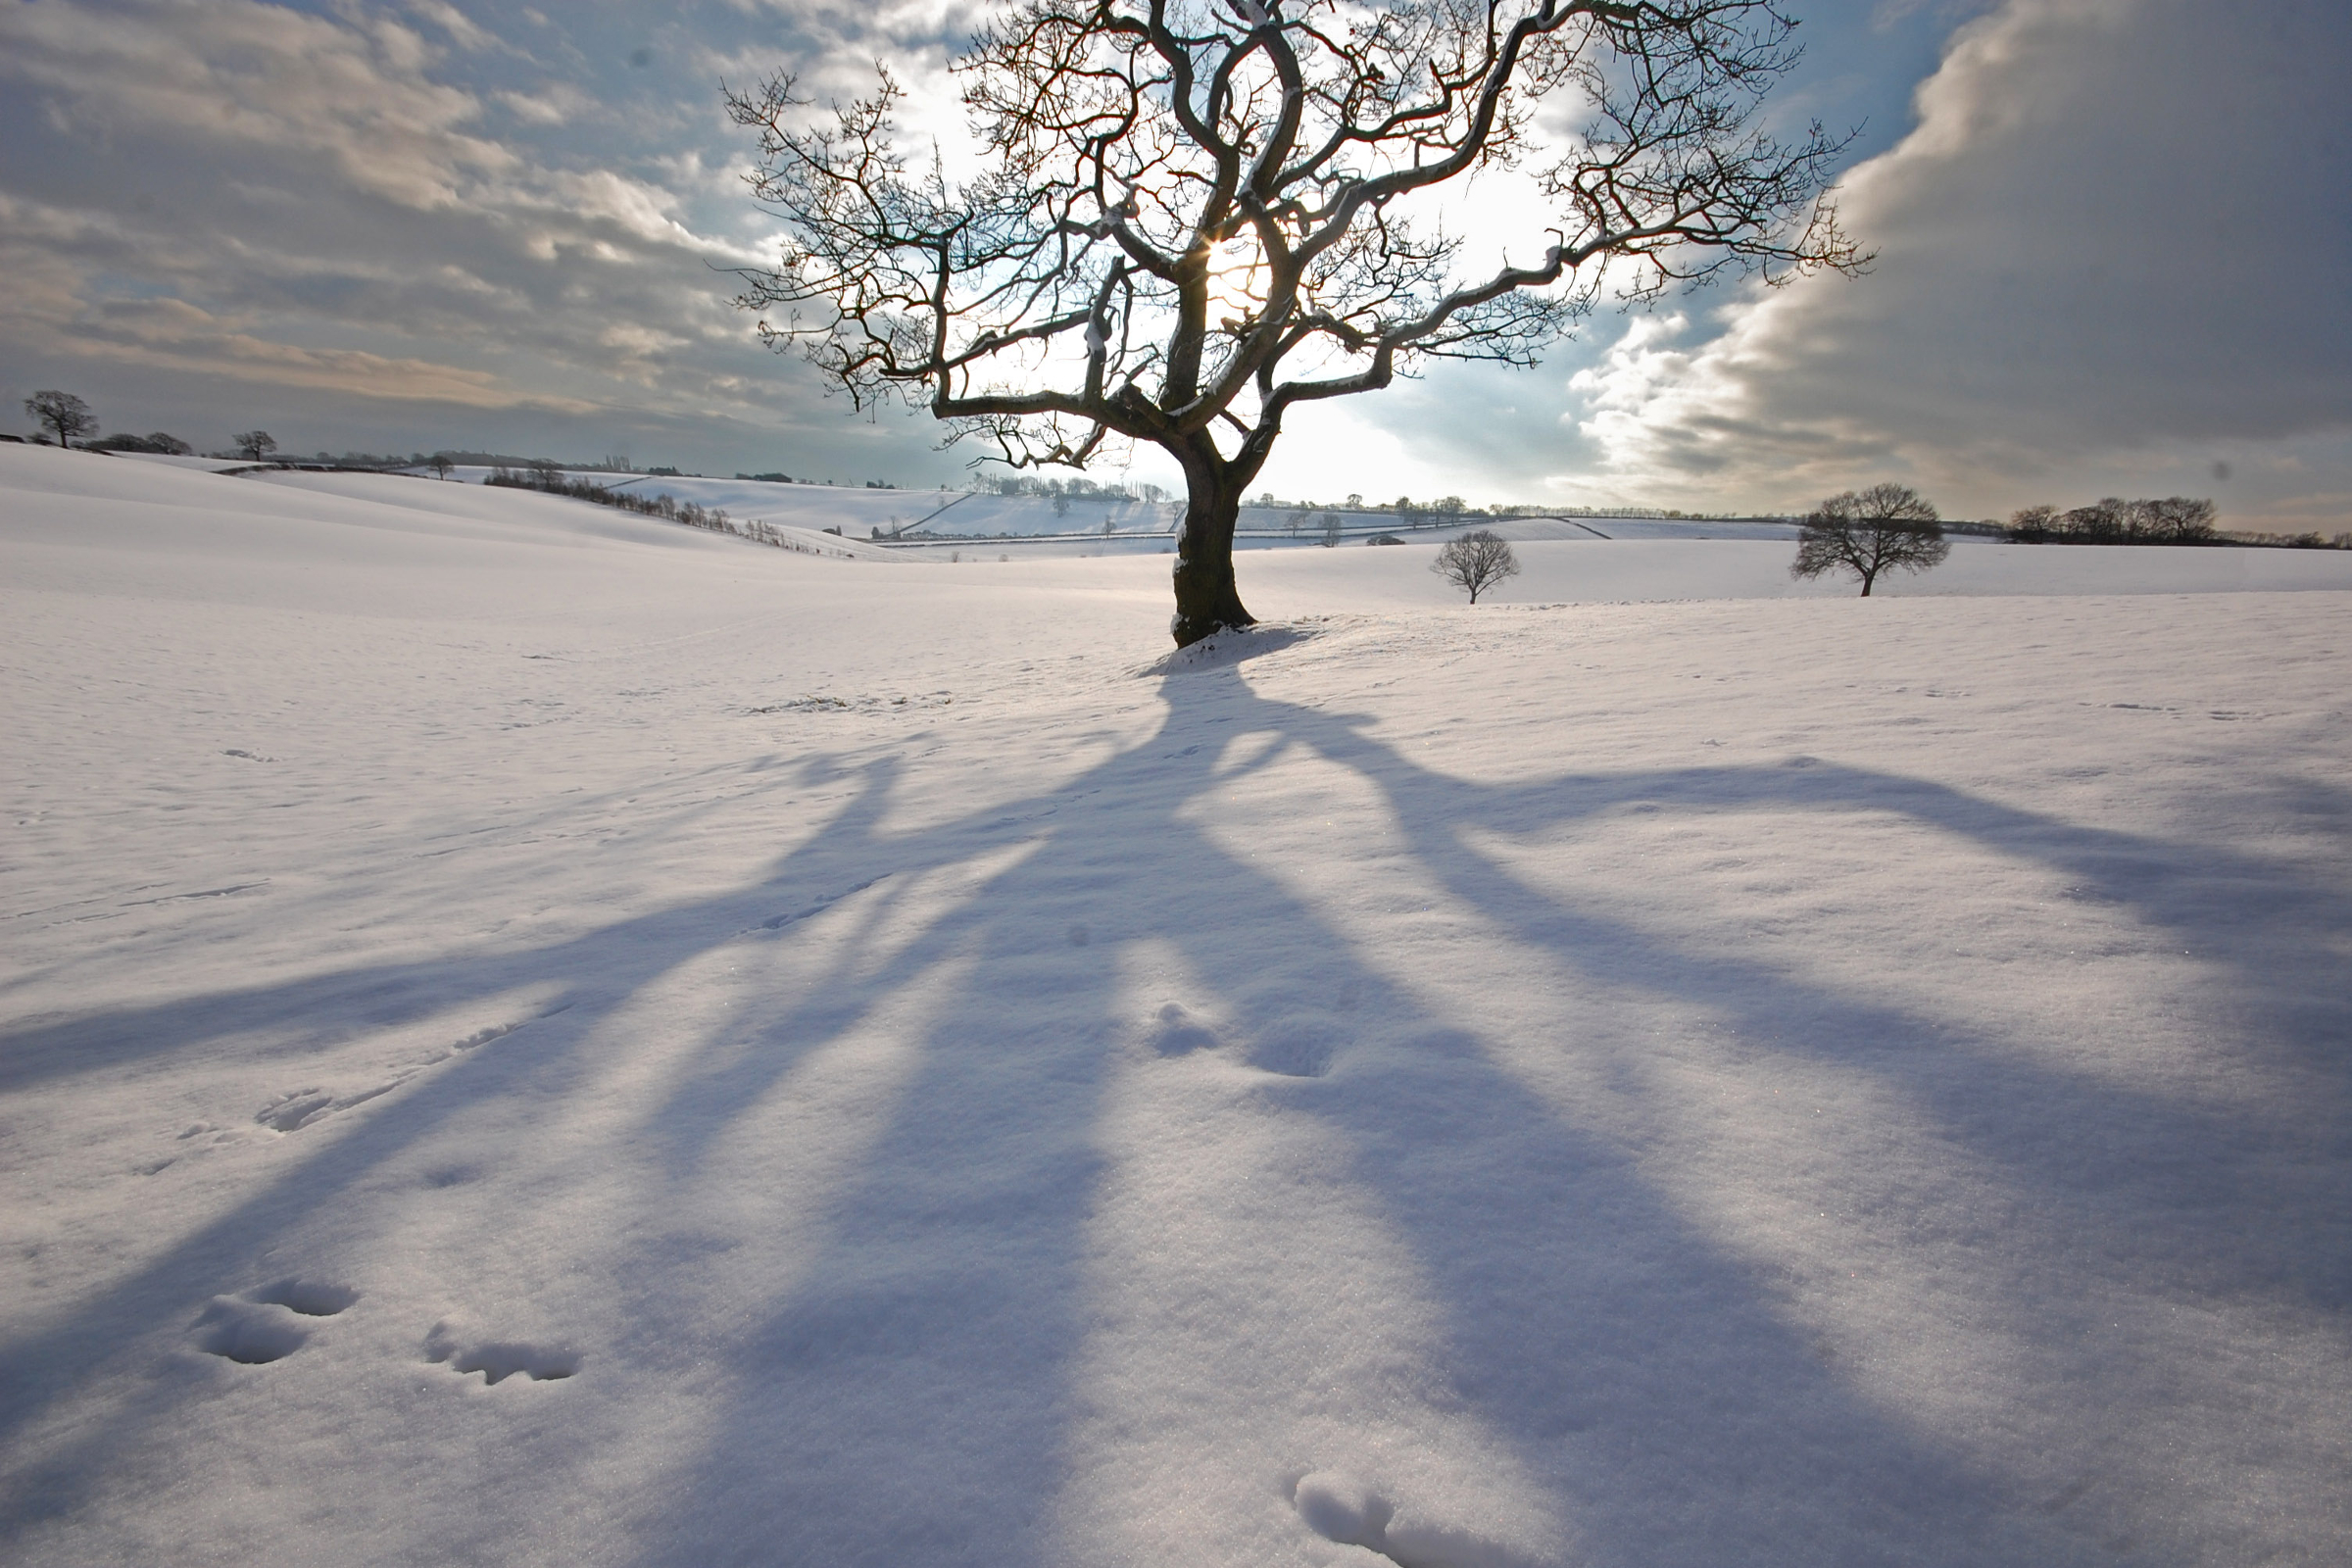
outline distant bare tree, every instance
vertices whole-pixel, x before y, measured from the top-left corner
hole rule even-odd
[[[1325,511],[1321,515],[1324,547],[1337,547],[1341,540],[1343,524],[1342,516],[1336,512]]]
[[[2057,533],[2095,543],[2149,543],[2174,544],[2209,542],[2216,534],[2214,503],[2178,497],[2161,500],[2126,500],[2110,497],[2089,506],[2069,511],[2058,519]]]
[[[2011,538],[2019,542],[2040,543],[2050,539],[2056,530],[2059,512],[2053,505],[2036,505],[2020,510],[2012,514],[2007,525]]]
[[[446,481],[455,466],[453,459],[446,453],[437,453],[429,460],[427,465],[439,479]]]
[[[39,426],[55,432],[61,448],[70,448],[74,437],[85,435],[97,428],[98,422],[85,402],[77,396],[64,391],[50,389],[37,391],[24,400],[24,406]]]
[[[2009,533],[2014,540],[2026,543],[2208,545],[2222,542],[2214,501],[2181,497],[2131,500],[2112,497],[2060,514],[2054,507],[2038,506],[2020,511],[2010,518]]]
[[[2218,537],[2216,503],[2209,499],[2174,497],[2139,502],[2142,525],[2153,542],[2179,544],[2200,544],[2214,542]]]
[[[190,444],[166,432],[157,431],[143,436],[126,433],[113,434],[85,444],[85,450],[183,456],[192,454],[194,448]]]
[[[232,442],[238,451],[250,461],[260,462],[276,449],[278,444],[266,430],[257,429],[232,435]]]
[[[1480,594],[1521,570],[1507,542],[1489,530],[1478,528],[1441,547],[1430,568],[1468,593],[1474,607]]]
[[[1924,571],[1945,561],[1950,549],[1936,509],[1909,487],[1883,482],[1860,492],[1846,492],[1827,499],[1801,522],[1798,555],[1789,571],[1793,578],[1813,578],[1833,570],[1850,571],[1861,583],[1861,596],[1869,597],[1877,579],[1886,570]]]
[[[1006,464],[1085,466],[1109,441],[1157,444],[1185,473],[1188,510],[1176,542],[1174,638],[1180,645],[1252,621],[1233,579],[1238,508],[1295,409],[1381,388],[1436,359],[1528,364],[1604,298],[1640,297],[1721,272],[1856,269],[1863,260],[1820,201],[1844,141],[1813,128],[1784,140],[1770,129],[1762,100],[1795,62],[1792,20],[1780,0],[1006,0],[956,64],[977,167],[961,178],[932,149],[905,147],[895,119],[905,90],[885,72],[871,95],[818,109],[784,75],[728,97],[728,110],[760,143],[753,191],[788,231],[779,267],[746,271],[746,308],[779,308],[760,327],[773,345],[799,344],[860,404],[896,395],[996,447]],[[1513,252],[1474,251],[1439,209],[1446,190],[1515,167],[1528,175],[1526,224]]]

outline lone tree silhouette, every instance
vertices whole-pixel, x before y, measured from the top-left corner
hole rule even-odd
[[[1837,568],[1851,572],[1861,582],[1861,596],[1869,597],[1876,579],[1887,569],[1921,572],[1944,562],[1950,551],[1935,508],[1909,487],[1883,482],[1860,492],[1845,492],[1828,499],[1802,520],[1797,557],[1790,569],[1792,578],[1814,578]]]
[[[1240,503],[1296,405],[1380,389],[1434,358],[1529,364],[1608,292],[1633,300],[1732,268],[1778,279],[1794,270],[1863,265],[1824,197],[1831,164],[1844,144],[1814,126],[1791,142],[1759,127],[1762,97],[1796,59],[1790,19],[1761,0],[1018,0],[956,63],[978,167],[953,175],[940,150],[903,151],[894,116],[905,91],[885,69],[872,95],[816,109],[785,74],[726,98],[733,119],[759,135],[752,189],[788,231],[778,267],[741,272],[770,346],[799,345],[862,407],[895,394],[955,426],[949,438],[991,437],[1006,465],[1082,466],[1109,441],[1156,443],[1184,472],[1188,495],[1173,566],[1178,645],[1252,620],[1234,584],[1232,539]],[[1534,210],[1522,251],[1475,253],[1438,208],[1445,186],[1517,168]]]
[[[74,437],[87,434],[96,429],[98,422],[85,401],[76,395],[55,389],[38,390],[24,400],[24,408],[39,425],[55,432],[61,448],[70,448]]]
[[[1430,568],[1469,594],[1470,603],[1475,606],[1481,593],[1521,570],[1509,544],[1491,531],[1478,528],[1441,547]]]
[[[233,435],[232,440],[239,452],[249,460],[258,462],[276,449],[278,444],[266,430],[257,429]]]

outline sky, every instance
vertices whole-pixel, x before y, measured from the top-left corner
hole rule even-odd
[[[923,416],[856,413],[798,360],[760,345],[730,270],[772,260],[778,230],[743,187],[752,150],[720,96],[781,69],[846,90],[884,57],[913,87],[916,128],[956,135],[945,66],[989,8],[952,0],[705,0],[687,4],[0,0],[0,429],[30,432],[21,400],[50,386],[84,396],[107,431],[169,431],[207,450],[260,425],[291,452],[480,450],[862,482],[967,482],[969,457]],[[2315,0],[2222,10],[2181,0],[1792,0],[1808,53],[1772,102],[1776,120],[1857,128],[1839,181],[1845,224],[1878,255],[1869,273],[1671,296],[1643,314],[1597,313],[1532,370],[1467,366],[1294,416],[1261,483],[1286,499],[1457,495],[1492,502],[1784,513],[1881,478],[1913,484],[1955,518],[2114,495],[2212,495],[2237,527],[2352,529],[2352,7]],[[1174,471],[1144,451],[1096,476],[1168,482]]]

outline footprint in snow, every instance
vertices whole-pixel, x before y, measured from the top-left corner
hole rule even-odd
[[[256,1112],[255,1121],[281,1133],[291,1133],[312,1125],[327,1116],[379,1097],[398,1087],[402,1079],[396,1079],[360,1092],[339,1096],[315,1088],[290,1092]]]
[[[307,1342],[311,1331],[300,1319],[337,1316],[359,1298],[359,1291],[336,1283],[289,1277],[236,1296],[216,1296],[194,1324],[199,1350],[244,1364],[268,1364],[290,1355]]]
[[[255,1121],[279,1133],[292,1133],[312,1125],[327,1116],[367,1102],[396,1090],[416,1075],[450,1058],[511,1035],[532,1020],[525,1019],[482,1027],[386,1081],[353,1093],[338,1095],[314,1087],[285,1093],[257,1111]],[[569,1009],[569,1003],[538,1015],[545,1018]]]
[[[1294,1490],[1293,1500],[1303,1522],[1320,1536],[1342,1544],[1359,1545],[1386,1555],[1386,1530],[1395,1510],[1385,1497],[1346,1471],[1317,1471],[1300,1478]]]
[[[1316,1018],[1293,1017],[1280,1020],[1253,1041],[1246,1055],[1250,1064],[1262,1070],[1286,1076],[1308,1078],[1325,1076],[1347,1036],[1337,1026]]]
[[[1279,1020],[1247,1046],[1240,1054],[1250,1065],[1265,1072],[1292,1077],[1319,1077],[1328,1072],[1333,1059],[1348,1036],[1336,1026],[1317,1019],[1297,1017]],[[1218,1049],[1227,1044],[1214,1030],[1194,1019],[1182,1004],[1170,1001],[1160,1008],[1147,1038],[1160,1056],[1186,1055],[1198,1051]]]
[[[1347,1472],[1327,1469],[1301,1477],[1293,1490],[1293,1501],[1303,1522],[1318,1535],[1339,1544],[1362,1546],[1407,1568],[1512,1568],[1521,1560],[1515,1552],[1473,1532],[1422,1519],[1399,1509],[1382,1494]]]
[[[515,1341],[464,1342],[445,1321],[436,1325],[425,1340],[426,1361],[435,1364],[448,1364],[461,1375],[483,1372],[486,1386],[493,1385],[519,1373],[534,1381],[557,1381],[576,1375],[585,1357],[569,1349]]]
[[[1179,1004],[1170,1001],[1158,1010],[1155,1027],[1150,1037],[1153,1049],[1162,1056],[1184,1055],[1200,1050],[1215,1049],[1220,1043],[1212,1031],[1192,1020],[1187,1010]]]

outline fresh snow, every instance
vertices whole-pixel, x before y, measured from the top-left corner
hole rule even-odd
[[[1171,656],[1164,559],[845,560],[760,546],[560,498],[383,475],[241,475],[0,447],[0,599],[8,630],[0,1042],[0,1557],[11,1563],[1316,1565],[2332,1564],[2352,1559],[2352,1137],[2345,1050],[2352,1011],[2352,558],[2327,553],[1956,547],[1946,567],[1873,598],[1787,579],[1785,542],[1533,540],[1497,603],[1462,607],[1414,546],[1253,553],[1242,588],[1268,625]]]

